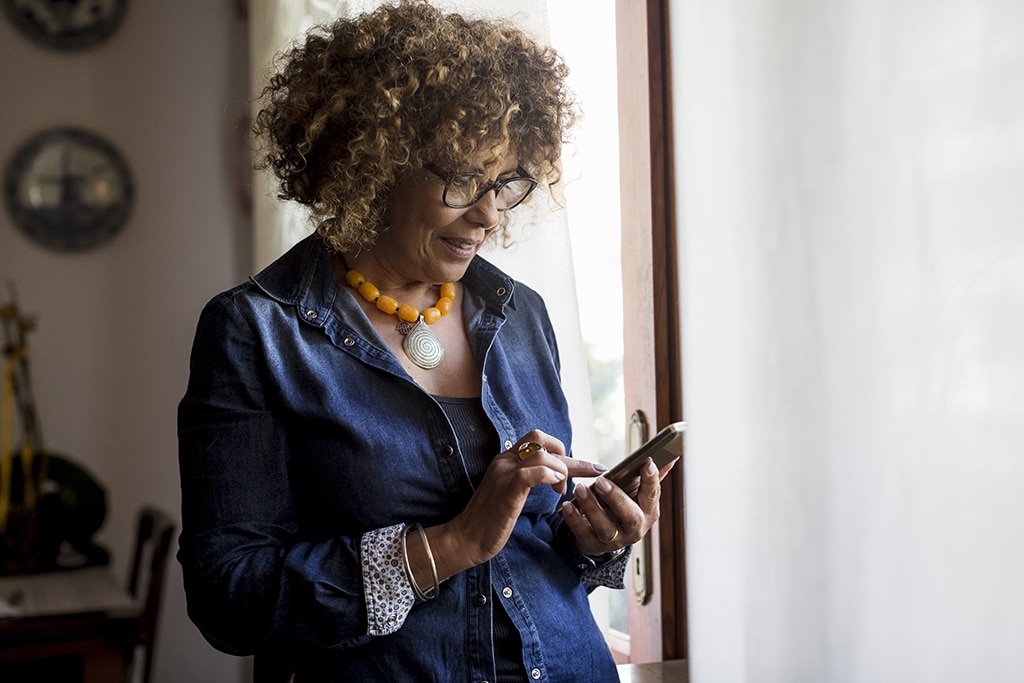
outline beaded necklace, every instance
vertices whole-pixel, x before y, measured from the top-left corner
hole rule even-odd
[[[456,295],[455,285],[451,282],[443,283],[440,287],[440,296],[435,306],[427,308],[422,311],[411,305],[400,303],[392,297],[383,294],[357,270],[347,269],[346,280],[349,285],[356,289],[365,300],[375,304],[376,308],[389,315],[397,315],[399,321],[396,329],[404,336],[403,349],[412,362],[424,369],[431,369],[440,364],[444,355],[444,348],[439,338],[427,327],[451,311]]]

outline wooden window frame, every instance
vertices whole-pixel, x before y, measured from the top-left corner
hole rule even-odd
[[[622,225],[622,251],[624,307],[624,365],[627,423],[634,411],[643,411],[650,424],[650,434],[671,422],[683,419],[678,292],[679,288],[673,168],[668,0],[616,0],[616,34],[617,46]],[[630,595],[630,662],[647,662],[689,658],[686,610],[685,538],[683,503],[683,466],[677,465],[663,484],[661,518],[651,531],[653,548],[652,571],[654,594],[648,605],[637,605]]]

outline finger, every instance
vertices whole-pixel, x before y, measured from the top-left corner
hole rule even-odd
[[[660,469],[659,474],[659,480],[663,480],[673,468],[674,466],[680,459],[678,456],[669,463]]]
[[[565,458],[564,460],[569,477],[596,477],[606,472],[608,468],[602,464],[574,458]]]
[[[546,451],[545,447],[537,441],[528,441],[522,443],[516,448],[514,449],[516,460],[521,463],[525,461],[535,454],[540,454]]]
[[[641,480],[636,501],[645,516],[656,520],[660,510],[659,505],[661,490],[660,480],[668,470],[663,470],[664,474],[659,471],[653,461],[649,461],[641,470]],[[670,470],[675,461],[666,467]]]
[[[565,493],[567,476],[564,472],[543,462],[521,465],[515,474],[530,487],[541,485],[550,485],[560,495]]]
[[[566,481],[570,475],[566,464],[570,459],[558,454],[550,452],[542,442],[529,440],[521,441],[512,450],[515,454],[515,461],[520,468],[546,468],[555,473],[553,482],[551,475],[539,472],[540,482],[550,484],[557,493],[564,494],[567,488]],[[545,441],[549,443],[555,443],[554,448],[562,448],[561,441],[548,437]],[[547,436],[535,429],[530,434],[542,439]]]
[[[634,506],[634,501],[617,485],[602,476],[594,481],[592,489],[596,496],[605,507],[614,511],[620,509],[628,510]]]
[[[568,470],[566,466],[567,459],[562,456],[551,454],[538,442],[529,441],[522,444],[515,450],[516,454],[515,458],[519,469],[531,475],[531,481],[549,484],[560,494],[564,494],[566,490],[566,482],[569,476]]]
[[[646,511],[632,498],[616,485],[604,478],[598,478],[593,485],[594,498],[599,499],[599,506],[603,508],[619,529],[627,533],[631,542],[637,540],[645,530],[645,523]],[[657,480],[655,476],[655,485],[657,485]],[[601,538],[607,538],[606,534]]]
[[[550,453],[558,455],[565,455],[565,448],[563,443],[558,439],[539,430],[535,429],[526,434],[516,442],[510,450],[515,453],[519,447],[528,442],[535,442],[539,444]]]
[[[585,518],[592,529],[597,539],[612,537],[618,526],[618,519],[610,510],[603,505],[601,500],[596,496],[592,488],[579,483],[575,488],[573,503],[581,515]]]
[[[560,509],[560,515],[575,536],[578,548],[585,554],[593,556],[616,550],[631,544],[635,539],[627,538],[627,533],[617,527],[615,519],[606,513],[600,506],[589,508],[588,500],[592,502],[594,497],[587,487],[579,484],[575,492],[575,501],[565,501]],[[584,508],[592,509],[592,514],[587,515],[583,512]]]
[[[545,434],[541,432],[542,438],[540,442],[548,452],[555,455],[564,456],[567,454],[563,442],[555,437]]]
[[[599,555],[604,551],[603,546],[596,533],[591,526],[589,521],[572,501],[565,501],[560,509],[560,515],[576,538],[577,546],[584,554]]]

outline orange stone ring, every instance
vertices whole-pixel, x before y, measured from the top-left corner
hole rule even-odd
[[[531,455],[545,449],[540,443],[530,441],[523,444],[517,449],[516,458],[518,462],[522,462]]]

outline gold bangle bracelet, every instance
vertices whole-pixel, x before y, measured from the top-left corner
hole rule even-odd
[[[419,597],[419,591],[414,578],[409,560],[407,548],[407,538],[411,526],[406,524],[402,537],[401,547],[403,562],[407,578],[417,598]]]
[[[426,552],[430,566],[433,585],[428,593],[424,593],[428,599],[436,598],[439,593],[440,582],[439,581],[434,557],[425,531],[419,522],[415,526],[421,536],[422,542]]]
[[[407,525],[404,531],[402,541],[402,552],[404,565],[410,584],[417,599],[422,602],[435,598],[439,591],[439,583],[434,559],[424,530],[421,524],[417,523],[412,525]],[[418,529],[430,564],[433,586],[427,591],[422,590],[419,586],[412,570],[408,555],[407,540],[409,532],[414,529]]]

